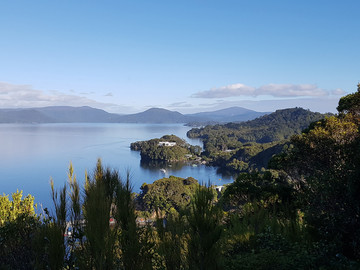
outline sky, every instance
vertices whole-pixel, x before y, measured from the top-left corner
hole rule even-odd
[[[266,112],[292,107],[299,107],[321,112],[335,112],[339,97],[355,92],[360,79],[360,0],[301,0],[267,0],[190,0],[173,1],[143,0],[124,1],[120,0],[52,0],[0,0],[0,108],[14,108],[54,106],[90,106],[116,113],[136,113],[155,106],[183,113],[209,111],[235,106]]]

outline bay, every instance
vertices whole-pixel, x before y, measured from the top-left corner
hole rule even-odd
[[[134,191],[138,193],[143,182],[150,183],[158,179],[172,175],[182,177],[193,177],[202,183],[221,185],[234,181],[232,177],[219,174],[216,168],[204,165],[195,166],[175,164],[171,166],[160,164],[145,164],[140,162],[140,152],[130,151],[130,143],[136,141],[157,138],[167,134],[173,134],[195,145],[201,145],[201,141],[187,138],[186,133],[190,128],[181,124],[127,124],[67,123],[65,124],[0,124],[0,194],[10,194],[18,189],[23,191],[24,195],[30,194],[35,197],[35,202],[45,207],[51,207],[50,186],[50,178],[54,180],[56,189],[62,186],[67,182],[67,175],[70,162],[72,162],[77,179],[83,187],[86,170],[90,176],[95,168],[97,158],[101,159],[103,165],[119,171],[120,175],[124,178],[129,170]],[[167,169],[164,174],[159,168]]]

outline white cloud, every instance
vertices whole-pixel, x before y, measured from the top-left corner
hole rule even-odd
[[[331,94],[336,95],[340,95],[344,93],[344,91],[340,89],[337,89],[330,92],[320,88],[313,84],[268,84],[257,88],[238,83],[239,84],[234,84],[217,88],[213,88],[209,90],[205,91],[201,91],[191,96],[197,98],[221,98],[241,96],[250,96],[254,97],[264,95],[276,97],[314,97],[327,96]]]
[[[259,95],[268,95],[276,97],[293,97],[314,96],[325,96],[329,93],[324,90],[319,88],[315,85],[311,84],[302,84],[298,85],[290,84],[269,84],[267,85],[261,86],[260,88],[256,89],[256,94]]]
[[[243,84],[237,83],[239,84],[234,84],[217,88],[213,88],[209,90],[205,91],[201,91],[193,95],[192,97],[199,98],[221,98],[238,96],[242,96],[244,95],[249,96],[254,95],[254,93],[256,89],[254,87],[250,87]]]
[[[171,104],[167,107],[172,108],[188,108],[193,107],[193,105],[186,102],[176,102]]]
[[[80,95],[76,95],[75,91],[71,91],[71,95],[57,91],[46,91],[33,89],[30,85],[22,85],[12,84],[4,82],[0,82],[0,108],[28,108],[35,107],[58,106],[89,106],[106,110],[110,112],[118,112],[130,110],[132,109],[127,106],[122,106],[115,104],[99,102]]]

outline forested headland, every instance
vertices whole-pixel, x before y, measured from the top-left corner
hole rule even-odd
[[[315,119],[309,116],[309,124],[293,124],[299,128],[297,135],[274,130],[272,134],[264,135],[266,127],[259,124],[256,134],[247,133],[237,134],[235,130],[244,130],[238,126],[247,124],[229,124],[223,137],[236,145],[216,143],[217,151],[231,150],[248,143],[272,144],[267,138],[275,138],[278,142],[289,139],[288,147],[270,159],[267,170],[262,170],[240,173],[233,183],[217,189],[209,184],[203,185],[191,178],[184,179],[175,177],[161,179],[151,184],[144,184],[139,194],[132,192],[130,178],[122,179],[117,171],[110,168],[104,168],[99,160],[93,172],[85,175],[85,185],[80,187],[70,165],[68,174],[69,179],[62,189],[56,190],[51,186],[55,211],[44,210],[41,214],[35,212],[34,199],[30,194],[23,199],[21,192],[14,193],[11,200],[7,195],[0,196],[0,268],[7,269],[234,269],[360,269],[360,142],[360,83],[356,92],[339,99],[338,114]],[[286,113],[299,114],[300,123],[304,110],[292,109]],[[66,232],[70,223],[71,234]],[[235,136],[228,136],[232,131]],[[215,130],[215,126],[207,129]]]
[[[190,138],[201,138],[204,144],[204,150],[202,153],[202,158],[208,161],[211,165],[219,167],[223,171],[227,171],[233,173],[248,172],[267,168],[268,163],[272,156],[292,147],[290,141],[292,135],[299,134],[313,122],[323,119],[331,114],[322,114],[313,112],[300,108],[292,108],[290,109],[278,110],[275,112],[250,121],[245,122],[210,125],[200,128],[193,128],[186,134]]]
[[[143,161],[158,161],[175,162],[180,161],[195,160],[201,152],[201,147],[191,145],[182,139],[174,135],[164,135],[163,137],[149,140],[147,141],[140,141],[131,143],[130,148],[135,151],[140,151],[141,159]]]

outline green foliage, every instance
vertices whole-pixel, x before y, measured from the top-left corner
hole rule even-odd
[[[187,243],[188,238],[186,232],[186,226],[184,220],[184,216],[178,213],[175,209],[171,209],[168,214],[166,218],[157,218],[156,227],[158,233],[159,243],[159,254],[164,257],[164,262],[166,269],[186,269],[187,261],[186,263]]]
[[[38,228],[35,235],[33,243],[33,247],[36,253],[35,268],[43,269],[51,266],[51,269],[62,269],[64,265],[64,259],[66,256],[66,244],[64,238],[64,234],[66,230],[67,213],[66,190],[66,184],[59,192],[54,189],[54,183],[51,178],[51,189],[52,199],[54,204],[55,212],[53,216],[50,215],[47,209],[45,209],[45,216],[42,224]]]
[[[141,192],[138,198],[139,203],[145,211],[153,212],[158,209],[167,213],[173,208],[179,210],[189,205],[191,198],[195,192],[198,184],[198,181],[190,177],[185,179],[178,177],[171,176],[168,178],[163,178],[153,182],[152,184],[143,184],[141,187]]]
[[[33,235],[36,231],[39,225],[39,219],[35,212],[36,205],[34,205],[34,197],[28,194],[24,199],[23,196],[22,191],[17,191],[16,193],[12,193],[12,200],[9,199],[9,195],[0,195],[0,269],[30,269],[34,261],[34,253],[31,244],[33,240]]]
[[[64,239],[63,228],[58,222],[48,215],[44,221],[44,223],[40,225],[36,232],[35,237],[33,243],[33,248],[36,254],[35,269],[45,269],[51,267],[51,269],[63,269],[64,264],[65,252],[65,244]]]
[[[258,205],[265,208],[270,208],[276,210],[278,210],[281,206],[286,205],[288,209],[292,208],[296,212],[296,188],[294,184],[288,181],[288,180],[284,174],[273,171],[267,171],[263,173],[250,173],[252,174],[244,173],[240,174],[234,182],[228,185],[223,194],[221,201],[226,208],[242,211],[243,207],[247,205]]]
[[[250,121],[239,123],[230,123],[222,125],[208,126],[199,129],[197,128],[192,129],[186,134],[191,138],[201,138],[206,141],[209,138],[216,137],[218,142],[216,146],[221,146],[222,140],[225,142],[234,142],[232,143],[241,142],[254,142],[263,143],[283,140],[288,139],[294,134],[298,134],[312,122],[317,121],[325,117],[323,114],[311,112],[309,110],[305,110],[301,108],[294,108],[292,109],[278,110],[275,112]]]
[[[287,140],[294,134],[298,134],[312,122],[323,118],[326,116],[319,113],[315,113],[299,108],[279,110],[274,113],[264,116],[254,120],[241,123],[230,123],[222,125],[207,126],[203,128],[195,128],[190,130],[187,134],[190,138],[201,138],[204,143],[204,159],[210,160],[212,165],[217,166],[224,170],[237,173],[242,172],[248,172],[257,169],[266,168],[273,155],[280,153],[287,144]]]
[[[126,181],[127,182],[119,184],[116,190],[116,196],[115,203],[116,207],[115,214],[115,218],[121,230],[119,238],[119,247],[122,252],[121,255],[123,269],[139,269],[141,265],[141,260],[137,257],[140,255],[141,247],[139,235],[139,229],[136,224],[136,218],[134,201],[131,192],[130,180],[128,173]]]
[[[290,142],[285,141],[291,133],[300,132],[301,123],[314,120],[318,116],[301,109],[284,110],[251,123],[219,125],[194,131],[204,137],[206,157],[236,171],[251,170],[265,164],[274,153],[284,151],[272,159],[270,164],[274,170],[240,174],[234,182],[228,185],[217,201],[213,187],[199,186],[195,179],[174,177],[160,179],[151,184],[143,184],[141,194],[136,197],[132,192],[129,176],[123,182],[116,171],[104,168],[99,159],[93,174],[85,177],[85,187],[81,192],[70,163],[68,185],[57,191],[51,186],[55,212],[51,217],[45,208],[46,217],[42,220],[35,214],[32,196],[22,199],[22,192],[13,193],[11,202],[8,196],[0,196],[0,268],[5,269],[332,269],[359,269],[360,265],[360,151],[360,122],[358,116],[358,92],[342,98],[339,103],[340,116],[331,116],[313,123],[300,134],[293,136]],[[141,213],[136,206],[156,216],[156,221],[145,226],[137,224],[137,214]],[[73,236],[63,238],[67,221],[71,221]],[[300,121],[299,123],[287,123],[289,115]],[[169,135],[162,140],[170,141],[177,139]],[[189,147],[191,153],[198,153],[199,149]],[[109,218],[114,218],[115,223],[109,224]],[[140,144],[135,147],[148,147]],[[157,146],[159,142],[150,142]]]
[[[148,228],[141,228],[136,224],[135,204],[128,175],[125,183],[120,179],[118,172],[102,166],[100,158],[91,177],[86,174],[83,198],[81,198],[81,193],[71,163],[69,168],[68,183],[71,192],[66,194],[66,187],[62,188],[59,193],[55,191],[52,184],[52,192],[55,208],[55,218],[49,215],[37,232],[34,244],[37,255],[35,264],[37,268],[63,269],[65,267],[69,268],[88,269],[151,269],[153,259],[156,255],[152,238],[152,231]],[[65,228],[68,220],[70,219],[69,228],[72,235],[64,237]],[[115,223],[110,223],[110,219],[114,219]],[[66,218],[69,212],[69,219]]]
[[[214,201],[214,193],[212,187],[198,186],[196,192],[190,205],[189,214],[187,215],[187,219],[189,226],[189,231],[188,252],[187,256],[188,260],[188,265],[190,269],[220,269],[221,265],[221,257],[219,241],[223,230],[221,223],[222,219],[222,211]]]
[[[0,226],[4,226],[8,222],[12,222],[22,217],[35,216],[35,209],[36,205],[34,205],[34,196],[28,195],[24,198],[21,197],[23,196],[22,191],[18,191],[12,194],[12,201],[9,200],[9,196],[4,194],[0,196]]]
[[[350,94],[347,95],[341,98],[340,97],[339,103],[337,109],[338,110],[340,114],[344,114],[351,113],[351,114],[359,116],[360,110],[360,82],[357,86],[357,92]]]
[[[341,115],[327,118],[310,126],[306,132],[292,139],[293,149],[278,157],[273,163],[274,167],[284,169],[292,179],[298,183],[303,193],[305,218],[313,234],[313,238],[324,243],[328,246],[332,246],[327,255],[342,254],[346,258],[359,260],[360,256],[360,181],[360,170],[358,165],[360,161],[360,149],[359,122],[355,114],[359,105],[355,93],[339,101],[339,109]]]
[[[115,183],[118,179],[116,172],[112,172],[108,169],[104,170],[99,159],[93,178],[86,180],[85,195],[83,207],[85,223],[85,227],[84,232],[87,239],[85,246],[89,256],[90,268],[101,269],[106,269],[111,266],[112,258],[113,256],[112,251],[115,244],[113,231],[110,228],[109,223],[111,207],[115,190],[114,189]]]
[[[153,139],[146,141],[142,141],[131,143],[130,148],[133,150],[140,151],[141,159],[148,161],[154,160],[171,162],[180,161],[185,161],[189,159],[189,156],[196,155],[201,152],[201,148],[197,146],[192,146],[181,139],[174,135],[166,135],[158,139]],[[158,144],[162,142],[172,142],[177,144],[173,146],[160,145]]]

